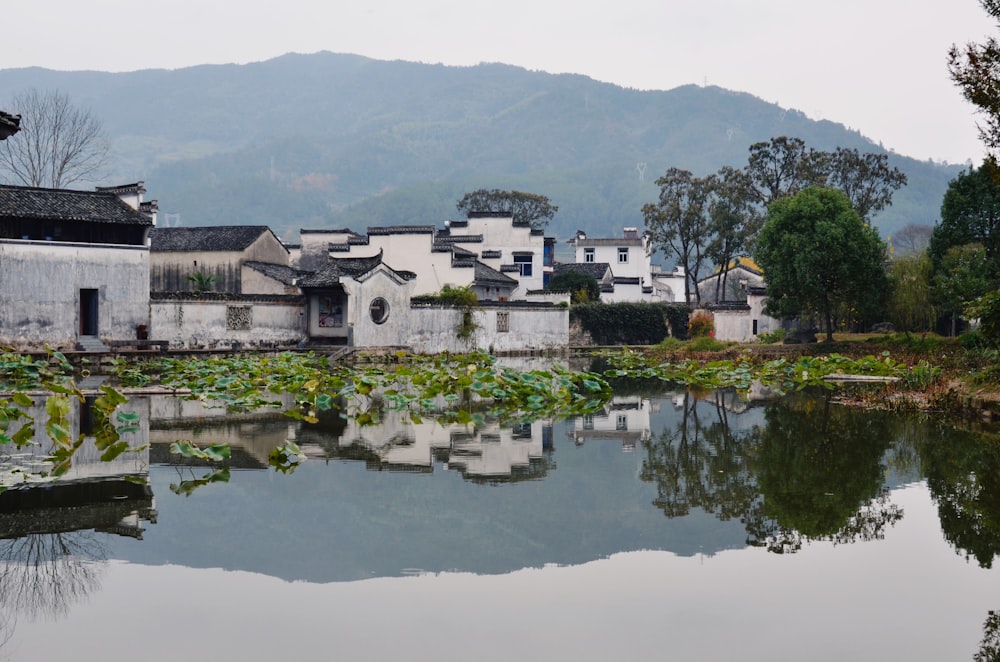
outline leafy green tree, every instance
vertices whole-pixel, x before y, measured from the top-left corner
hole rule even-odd
[[[552,204],[546,196],[513,190],[509,191],[496,189],[479,189],[464,195],[455,205],[459,212],[465,214],[472,212],[496,212],[511,213],[515,223],[526,223],[537,229],[544,228],[558,211],[558,206]]]
[[[945,253],[938,268],[933,275],[933,292],[940,313],[951,318],[951,335],[955,335],[958,316],[963,313],[967,305],[987,293],[991,286],[991,280],[987,275],[985,248],[980,244],[973,243],[950,247]]]
[[[887,248],[875,230],[863,222],[844,193],[831,189],[810,187],[795,195],[777,200],[769,208],[768,216],[758,239],[754,255],[767,277],[768,296],[766,313],[780,317],[816,315],[825,321],[828,340],[833,341],[834,311],[847,310],[861,316],[878,309],[886,291],[886,277],[883,265]]]
[[[567,270],[554,275],[549,282],[548,289],[555,291],[568,291],[571,295],[571,302],[575,304],[580,303],[593,303],[599,301],[600,295],[600,287],[596,279],[591,275],[577,271]]]
[[[982,244],[985,252],[987,275],[993,277],[1000,273],[1000,168],[994,162],[987,160],[977,169],[960,173],[949,185],[942,202],[940,223],[934,227],[928,251],[937,269],[949,248],[974,243]]]
[[[653,244],[667,255],[673,255],[685,271],[685,301],[691,301],[693,295],[696,302],[701,303],[697,285],[702,267],[706,259],[707,248],[711,238],[712,229],[709,214],[709,200],[714,184],[714,178],[697,178],[689,171],[676,168],[671,168],[655,182],[660,189],[658,202],[645,204],[642,209],[646,229],[651,232]]]
[[[984,123],[979,125],[980,137],[989,149],[996,150],[1000,145],[1000,44],[994,37],[990,37],[983,44],[967,43],[963,48],[953,44],[948,53],[948,65],[950,74],[953,80],[961,89],[964,97],[976,106],[985,119]],[[1000,0],[980,0],[980,4],[989,15],[1000,22]]]
[[[932,286],[933,267],[929,257],[924,253],[895,258],[889,266],[888,275],[890,288],[889,317],[897,329],[907,332],[930,330],[937,319]]]

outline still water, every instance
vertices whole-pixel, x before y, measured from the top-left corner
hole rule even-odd
[[[927,420],[845,409],[822,398],[752,402],[733,393],[652,392],[618,395],[600,416],[482,429],[389,419],[379,426],[358,427],[333,416],[310,426],[271,414],[230,417],[175,398],[134,398],[151,449],[110,467],[82,464],[72,478],[90,489],[0,504],[0,659],[21,660],[382,660],[972,660],[983,645],[1000,637],[988,612],[1000,609],[1000,571],[991,568],[1000,546],[1000,442],[987,434],[959,431]],[[177,439],[234,444],[228,480],[206,481],[212,469],[192,463],[179,467],[166,448]],[[310,458],[288,476],[267,468],[267,452],[292,438]],[[149,477],[148,490],[118,479],[128,474]]]

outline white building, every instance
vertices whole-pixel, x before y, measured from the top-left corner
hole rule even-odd
[[[609,288],[606,283],[602,283],[601,301],[606,302],[684,302],[684,273],[682,267],[670,273],[662,273],[658,266],[652,264],[651,235],[648,231],[640,234],[637,227],[627,227],[620,238],[590,238],[582,230],[569,242],[575,246],[575,263],[581,265],[609,264],[612,275],[611,279],[613,286]]]

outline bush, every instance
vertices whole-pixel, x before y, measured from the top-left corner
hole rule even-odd
[[[583,329],[589,333],[595,342],[600,345],[655,345],[668,336],[668,328],[673,330],[675,336],[686,331],[688,308],[682,304],[622,303],[604,304],[584,304],[573,306],[570,310],[570,318],[579,322]]]
[[[714,318],[710,312],[702,309],[693,312],[690,317],[688,323],[688,338],[709,337],[714,334]]]
[[[771,344],[783,342],[785,335],[784,329],[779,329],[759,334],[757,335],[757,341],[764,344]]]
[[[694,352],[712,352],[722,350],[728,345],[716,340],[712,337],[708,336],[699,336],[689,340],[685,346],[685,351]]]

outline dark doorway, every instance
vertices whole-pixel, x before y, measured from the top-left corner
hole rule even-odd
[[[80,334],[84,336],[97,336],[99,315],[98,306],[98,290],[94,289],[80,289]]]

